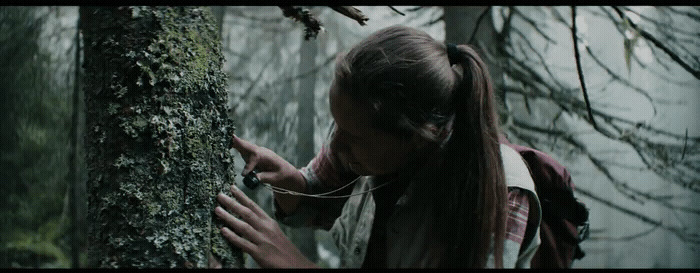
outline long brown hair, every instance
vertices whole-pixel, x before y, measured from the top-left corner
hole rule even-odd
[[[378,31],[363,40],[337,59],[334,83],[340,91],[350,95],[354,100],[370,107],[375,127],[400,137],[408,137],[418,134],[431,141],[443,141],[427,130],[426,123],[438,128],[447,128],[452,123],[452,132],[444,147],[446,152],[443,165],[446,176],[445,183],[435,187],[434,201],[439,209],[435,211],[436,223],[439,239],[444,243],[446,254],[442,265],[449,267],[485,267],[490,243],[494,243],[495,267],[502,267],[502,258],[505,227],[506,187],[498,140],[498,120],[491,80],[486,66],[474,49],[466,45],[455,46],[449,60],[446,45],[435,40],[423,31],[403,26],[392,26]]]

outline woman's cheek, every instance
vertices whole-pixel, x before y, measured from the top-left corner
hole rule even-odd
[[[374,162],[374,158],[371,152],[371,149],[367,149],[367,147],[358,148],[354,149],[353,148],[352,158],[355,162],[361,164],[364,170],[373,171],[375,168],[376,162]]]

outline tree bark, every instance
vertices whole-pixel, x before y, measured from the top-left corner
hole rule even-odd
[[[86,157],[88,170],[89,232],[88,267],[134,267],[141,268],[164,267],[207,268],[214,259],[220,261],[223,267],[239,267],[243,266],[242,253],[224,240],[219,231],[221,224],[212,212],[217,204],[215,197],[218,192],[227,192],[234,178],[233,158],[229,152],[230,137],[234,128],[226,113],[225,75],[221,70],[223,60],[216,24],[208,9],[188,7],[80,7],[80,19],[84,40],[84,84],[86,115]]]

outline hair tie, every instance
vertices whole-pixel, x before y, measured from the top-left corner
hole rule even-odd
[[[448,57],[450,64],[451,65],[459,63],[460,57],[460,53],[455,44],[451,43],[447,43],[446,45]]]

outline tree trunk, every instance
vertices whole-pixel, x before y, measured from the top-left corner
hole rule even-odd
[[[219,233],[221,223],[212,212],[217,204],[215,197],[218,192],[227,192],[234,179],[233,158],[228,150],[233,126],[226,114],[225,76],[221,70],[222,58],[216,24],[208,9],[185,7],[80,7],[81,29],[84,39],[84,85],[86,109],[86,157],[88,169],[89,231],[88,267],[135,267],[140,268],[163,267],[208,267],[214,257],[225,267],[239,267],[243,264],[242,253],[227,243]]]
[[[298,117],[299,119],[297,131],[297,166],[304,166],[315,156],[314,141],[315,96],[316,73],[311,73],[300,78],[298,88]],[[315,263],[318,259],[317,245],[315,237],[315,231],[310,228],[298,228],[293,233],[295,242],[305,256]],[[300,63],[298,73],[303,74],[313,69],[318,49],[318,40],[314,39],[309,41],[302,41],[300,51]]]
[[[455,7],[444,7],[444,15],[446,42],[458,44],[468,44],[478,47],[478,52],[489,68],[489,73],[493,80],[494,86],[498,86],[502,83],[503,71],[497,63],[503,61],[498,58],[501,47],[502,39],[494,27],[492,15],[490,10],[486,11],[489,7],[477,6],[459,6]],[[496,90],[496,97],[502,97],[500,91]],[[491,58],[488,56],[496,56],[496,58]],[[469,38],[474,37],[471,42]],[[481,16],[484,11],[487,12]]]
[[[216,21],[218,29],[219,37],[219,39],[223,39],[222,32],[223,30],[224,20],[226,12],[226,6],[211,6],[210,8],[213,15]]]

